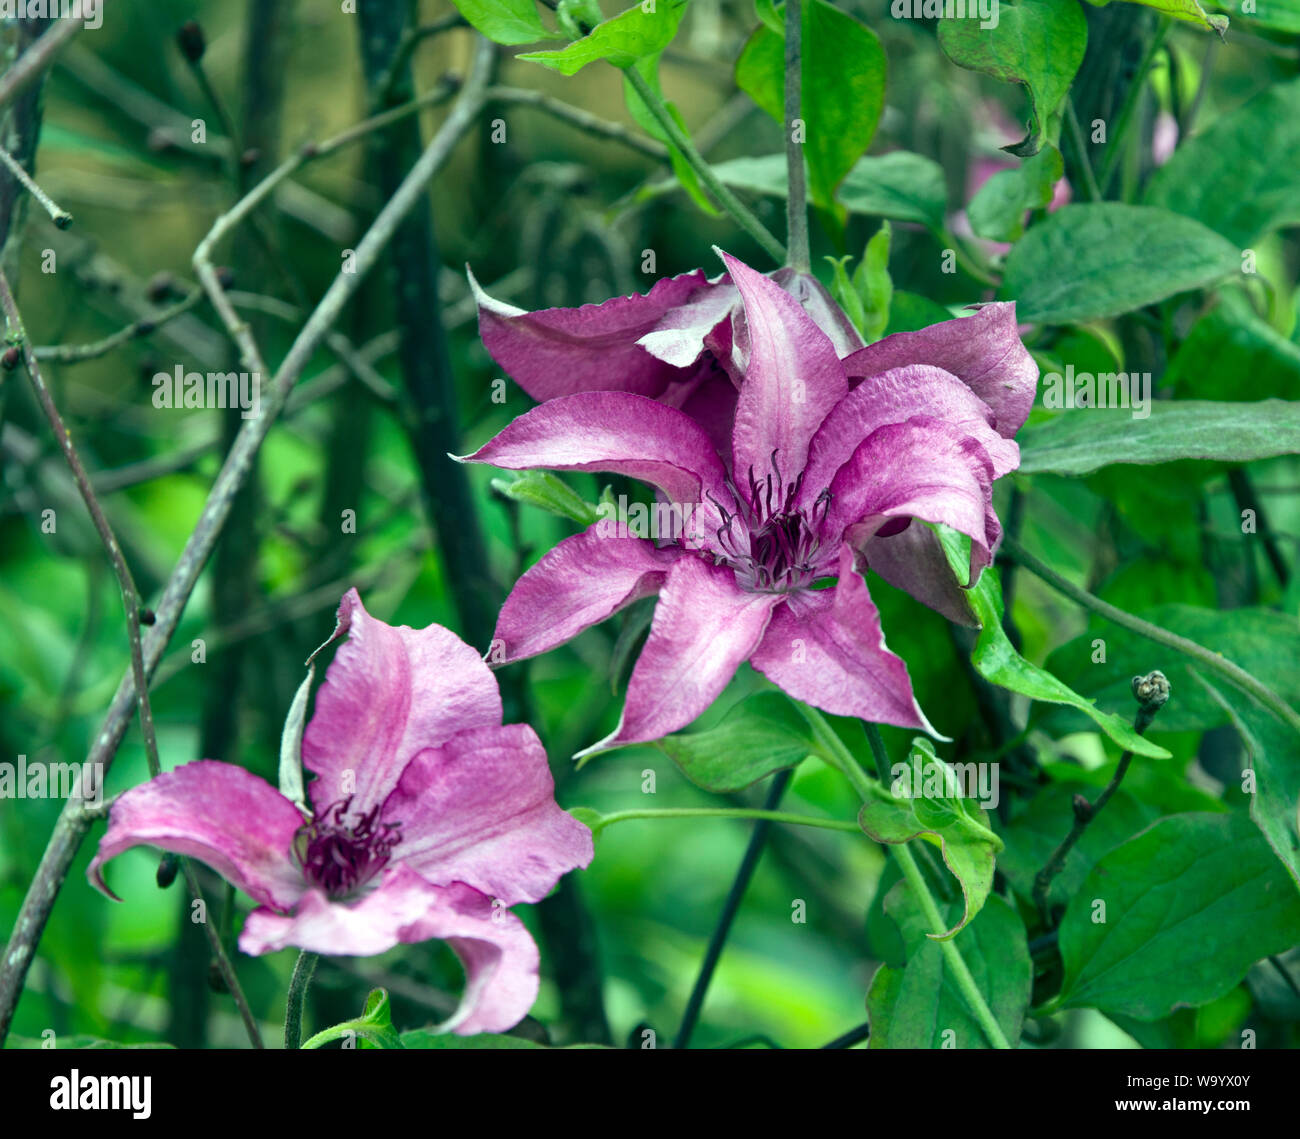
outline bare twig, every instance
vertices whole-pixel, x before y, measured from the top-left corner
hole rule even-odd
[[[504,86],[492,86],[488,93],[489,101],[534,107],[589,134],[619,142],[657,161],[667,161],[669,157],[668,147],[656,140],[636,132],[621,124],[601,118],[581,108],[565,102],[540,91]]]
[[[0,107],[7,105],[13,97],[27,86],[49,65],[56,53],[82,29],[82,22],[74,19],[63,19],[58,21],[56,27],[42,35],[30,46],[0,78]]]
[[[245,423],[229,453],[191,535],[156,608],[156,623],[143,647],[146,676],[156,667],[230,511],[230,507],[256,454],[301,373],[393,235],[400,220],[424,198],[425,189],[482,108],[493,46],[480,40],[473,70],[460,98],[424,153],[357,246],[353,272],[338,275],[290,348],[279,369],[259,415]],[[79,800],[68,800],[63,808],[24,901],[0,966],[0,1041],[7,1034],[26,974],[55,901],[88,826]],[[130,673],[123,677],[89,753],[89,761],[109,767],[127,727],[135,701],[135,685]],[[260,201],[268,192],[263,182],[249,195]],[[254,358],[261,360],[256,344],[251,345]]]
[[[810,268],[806,175],[803,150],[801,113],[802,45],[802,0],[787,0],[784,17],[785,35],[784,60],[784,82],[785,146],[788,182],[787,205],[787,264],[798,272],[807,273]]]
[[[174,318],[192,310],[204,297],[202,290],[196,288],[179,301],[160,312],[157,317],[139,319],[98,341],[80,345],[56,345],[35,347],[32,351],[35,359],[67,364],[89,361],[106,355],[124,344],[148,335]]]
[[[141,633],[141,599],[128,564],[112,528],[103,512],[86,471],[40,371],[39,365],[29,344],[6,276],[0,269],[0,299],[11,338],[18,337],[29,377],[38,400],[63,453],[94,525],[108,554],[121,591],[127,620],[132,675],[150,775],[155,778],[161,771],[144,662]],[[209,933],[222,975],[245,1023],[254,1047],[262,1047],[260,1035],[234,971],[214,930]],[[192,870],[187,863],[187,879],[194,899],[202,901],[202,896]],[[97,816],[96,812],[83,804],[83,816],[88,822]],[[103,786],[98,778],[95,785]]]
[[[65,229],[72,223],[72,215],[57,204],[32,178],[25,169],[6,148],[0,145],[0,160],[45,210],[58,228]]]
[[[1035,877],[1032,896],[1044,927],[1050,927],[1048,895],[1052,882],[1064,867],[1067,857],[1086,829],[1117,791],[1133,759],[1133,752],[1126,750],[1122,755],[1114,775],[1095,802],[1090,802],[1082,795],[1076,795],[1073,800],[1074,822],[1070,831],[1054,851],[1044,866]],[[1144,734],[1171,694],[1169,684],[1162,672],[1154,671],[1145,676],[1132,678],[1132,691],[1139,705],[1133,728],[1139,735]]]

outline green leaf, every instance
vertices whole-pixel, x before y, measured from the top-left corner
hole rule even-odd
[[[895,151],[879,157],[864,157],[855,164],[840,186],[838,200],[849,212],[923,224],[934,230],[942,230],[947,206],[947,195],[942,168],[931,159],[907,151]],[[715,164],[712,169],[724,183],[734,188],[785,199],[787,195],[787,169],[785,155],[767,155],[755,157],[742,157]]]
[[[1233,17],[1264,28],[1295,34],[1300,33],[1300,0],[1253,0],[1253,10],[1248,13],[1242,12],[1242,0],[1213,0],[1212,6],[1232,13]]]
[[[697,172],[674,142],[625,75],[624,82],[624,98],[630,114],[635,122],[648,134],[668,146],[671,167],[678,182],[702,211],[711,216],[719,216],[720,212],[711,202],[702,188]],[[634,65],[652,90],[662,98],[662,91],[658,74],[659,54],[642,58]],[[673,103],[663,100],[668,112],[685,135],[689,135],[684,119]]]
[[[860,334],[867,320],[862,298],[849,276],[845,267],[846,263],[852,259],[850,255],[838,258],[827,256],[826,260],[831,264],[833,276],[831,288],[832,296],[848,316]]]
[[[774,0],[755,0],[755,14],[761,23],[780,35],[784,36],[784,23],[781,15],[777,10]]]
[[[1295,731],[1248,694],[1233,690],[1226,696],[1197,673],[1196,678],[1227,713],[1248,753],[1254,784],[1250,814],[1274,852],[1286,868],[1295,883],[1300,885],[1300,738]]]
[[[1063,175],[1063,161],[1060,151],[1048,142],[1037,154],[1023,161],[1019,167],[994,174],[973,197],[967,208],[967,214],[972,230],[978,236],[992,241],[1015,242],[1025,233],[1026,215],[1029,211],[1046,207],[1052,199],[1056,184]]]
[[[315,1049],[335,1040],[357,1040],[359,1048],[400,1049],[405,1045],[391,1024],[391,1007],[387,991],[377,987],[368,994],[361,1018],[339,1023],[323,1030],[302,1043],[302,1049]]]
[[[972,664],[985,679],[1038,701],[1072,706],[1085,713],[1116,743],[1135,754],[1156,758],[1169,758],[1170,752],[1138,735],[1130,724],[1116,715],[1102,711],[1048,672],[1024,659],[1015,649],[1002,629],[1003,607],[1001,587],[994,566],[984,570],[975,586],[967,590],[966,595],[975,617],[981,626],[972,655]],[[958,581],[966,576],[969,559],[969,540],[945,527],[935,528]]]
[[[1181,397],[1243,401],[1260,400],[1271,396],[1300,397],[1300,346],[1279,334],[1268,322],[1257,315],[1242,290],[1231,288],[1220,291],[1217,304],[1194,324],[1165,371],[1162,383],[1176,387]]]
[[[1024,157],[1035,155],[1046,141],[1057,142],[1060,122],[1052,125],[1048,122],[1057,112],[1082,61],[1087,43],[1087,22],[1076,0],[1001,0],[996,26],[985,29],[980,21],[969,19],[940,19],[937,36],[944,53],[959,66],[991,75],[1003,81],[1022,83],[1028,90],[1031,112],[1028,136],[1020,143],[1004,149]]]
[[[1092,1007],[1146,1021],[1162,1019],[1178,1007],[1204,1005],[1238,985],[1252,963],[1300,942],[1300,893],[1250,819],[1239,813],[1216,815],[1192,813],[1165,817],[1100,859],[1067,909],[1058,934],[1065,973],[1058,1007]],[[1105,921],[1096,921],[1096,902],[1105,902]]]
[[[1131,0],[1131,2],[1140,4],[1163,14],[1217,33],[1221,36],[1230,23],[1226,17],[1209,15],[1197,0]],[[1088,0],[1094,7],[1104,7],[1110,0]]]
[[[871,1030],[869,1048],[986,1048],[989,1044],[952,977],[939,945],[925,936],[925,921],[905,882],[899,882],[885,899],[885,911],[900,925],[908,953],[904,967],[884,965],[875,974],[866,1000]],[[1012,906],[994,894],[960,938],[959,947],[964,960],[1001,1029],[1013,1046],[1018,1042],[1031,993],[1032,967],[1023,923]]]
[[[620,69],[627,69],[642,59],[658,55],[674,38],[687,0],[657,0],[649,11],[640,3],[595,27],[588,35],[571,43],[563,49],[520,54],[517,58],[539,63],[569,77],[591,63],[603,60]]]
[[[1300,78],[1268,87],[1237,110],[1223,116],[1178,147],[1169,161],[1155,172],[1146,191],[1145,202],[1193,218],[1242,249],[1273,229],[1300,222],[1300,163],[1293,159],[1300,151]]]
[[[961,781],[954,769],[936,756],[928,740],[916,738],[906,763],[894,765],[891,789],[880,789],[880,799],[864,804],[857,817],[862,830],[877,843],[900,844],[919,837],[940,846],[944,862],[960,885],[963,899],[962,913],[954,925],[941,936],[927,931],[926,936],[938,941],[955,937],[982,909],[992,889],[996,852],[1002,848],[1002,841],[992,832],[986,812],[963,797]]]
[[[860,328],[866,343],[870,344],[882,337],[889,323],[893,292],[893,285],[888,266],[892,239],[892,229],[888,220],[884,220],[877,231],[868,242],[863,256],[853,276],[853,288],[860,297],[866,320]]]
[[[490,483],[494,490],[513,501],[540,508],[558,516],[572,520],[583,526],[590,526],[604,516],[599,508],[587,502],[561,479],[550,472],[531,470],[519,474],[512,479],[493,478]]]
[[[1028,231],[1008,255],[1000,297],[1017,302],[1017,318],[1025,322],[1061,324],[1116,316],[1183,292],[1213,284],[1239,271],[1240,254],[1232,244],[1198,222],[1157,207],[1107,202],[1065,206]]]
[[[281,794],[302,810],[307,809],[301,753],[301,747],[311,686],[314,676],[314,665],[309,665],[307,673],[294,696],[282,730],[278,775],[278,788]]]
[[[948,309],[921,295],[897,289],[892,296],[889,325],[886,330],[887,335],[900,331],[916,331],[934,324],[952,319],[953,315]]]
[[[922,155],[900,150],[885,155],[861,158],[852,168],[839,189],[839,201],[852,213],[883,216],[896,220],[916,222],[937,231],[943,228],[947,206],[947,190],[942,166]]]
[[[591,28],[599,24],[604,18],[599,3],[595,0],[558,0],[555,10],[557,21],[569,39],[579,39],[584,33],[584,28]]]
[[[885,56],[876,34],[856,19],[822,0],[805,0],[802,10],[802,63],[801,114],[806,126],[804,150],[809,172],[809,193],[814,204],[829,210],[834,204],[836,188],[870,145],[884,104]],[[736,64],[736,82],[768,115],[784,126],[784,37],[764,23],[750,36]]]
[[[868,344],[881,338],[888,324],[893,288],[888,266],[892,230],[886,219],[868,242],[857,268],[850,279],[845,267],[850,257],[834,258],[827,256],[833,271],[832,294]]]
[[[1165,649],[1132,631],[1106,622],[1052,651],[1046,666],[1064,681],[1105,706],[1131,701],[1130,680],[1158,666],[1170,681],[1173,698],[1161,711],[1154,728],[1164,731],[1205,731],[1231,722],[1222,705],[1196,679],[1196,666],[1192,659]],[[1226,611],[1182,604],[1167,604],[1135,611],[1141,618],[1205,646],[1269,684],[1289,704],[1300,705],[1300,621],[1265,608],[1240,608]],[[1098,661],[1094,641],[1101,638],[1106,659]],[[1238,690],[1229,687],[1228,693],[1236,697]]]
[[[457,9],[473,27],[493,42],[505,45],[514,45],[558,38],[558,34],[548,29],[542,22],[534,0],[452,0]]]
[[[780,769],[794,766],[816,750],[811,729],[796,704],[781,692],[765,690],[753,694],[730,708],[717,727],[699,732],[669,735],[656,743],[694,784],[710,791],[719,792],[738,791]]]
[[[1236,463],[1300,452],[1300,402],[1271,399],[1248,403],[1152,400],[1147,418],[1135,418],[1130,410],[1119,408],[1075,408],[1025,428],[1018,436],[1021,447],[1021,474],[1047,473],[1078,476],[1115,464],[1156,464],[1188,459],[1211,460]]]

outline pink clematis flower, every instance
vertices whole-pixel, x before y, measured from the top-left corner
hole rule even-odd
[[[367,614],[355,589],[343,596],[333,639],[349,634],[330,665],[302,742],[303,765],[317,776],[307,787],[313,809],[308,816],[272,786],[237,765],[205,760],[188,764],[123,793],[112,805],[108,827],[87,873],[93,884],[114,899],[102,876],[103,864],[133,846],[147,844],[202,860],[260,904],[246,919],[238,944],[252,956],[293,946],[323,954],[374,955],[403,943],[443,938],[460,958],[468,978],[460,1007],[443,1028],[462,1034],[505,1031],[526,1016],[538,993],[538,951],[523,923],[504,906],[541,900],[566,871],[589,864],[593,853],[591,832],[557,806],[546,754],[530,726],[504,725],[497,682],[476,652],[437,624],[421,630],[386,625]]]
[[[740,290],[726,273],[710,280],[702,269],[658,281],[647,294],[616,297],[602,303],[529,312],[488,297],[470,273],[470,280],[478,305],[480,335],[487,350],[527,394],[539,402],[587,391],[618,390],[645,396],[685,410],[721,442],[726,436],[743,372],[747,336]],[[797,300],[834,345],[838,355],[846,356],[864,345],[852,322],[815,277],[782,267],[769,278]]]
[[[1032,407],[1038,370],[1016,335],[1013,304],[988,305],[971,317],[889,337],[840,359],[835,343],[791,295],[765,276],[722,254],[743,303],[743,370],[725,440],[685,410],[631,391],[585,391],[551,399],[517,419],[467,460],[513,469],[612,471],[645,481],[698,523],[693,534],[670,535],[663,543],[615,532],[606,520],[562,542],[519,579],[499,617],[492,660],[499,665],[546,652],[640,598],[659,594],[650,634],[629,682],[625,711],[615,732],[585,752],[659,738],[689,723],[709,706],[745,660],[789,694],[828,712],[934,732],[914,698],[905,663],[885,646],[880,620],[860,571],[869,567],[953,619],[973,623],[965,598],[927,521],[949,526],[971,537],[970,583],[991,561],[1002,532],[991,504],[991,483],[1019,464],[1014,435]],[[834,575],[834,589],[814,587]]]

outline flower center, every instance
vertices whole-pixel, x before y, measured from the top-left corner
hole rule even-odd
[[[748,475],[749,495],[734,494],[740,512],[734,515],[714,500],[724,522],[715,532],[723,553],[716,561],[732,565],[740,588],[752,592],[781,593],[808,587],[814,581],[816,556],[821,544],[819,534],[831,501],[829,488],[823,489],[809,509],[794,508],[802,487],[803,473],[788,483],[783,480],[774,450],[771,461],[772,471],[760,481],[751,466]]]
[[[400,823],[378,823],[379,806],[355,819],[346,819],[352,795],[330,806],[295,833],[294,852],[308,880],[323,890],[331,898],[343,897],[352,893],[375,875],[389,860],[391,849],[400,842],[400,835],[395,833]]]

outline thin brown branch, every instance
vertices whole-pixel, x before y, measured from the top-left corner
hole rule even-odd
[[[426,188],[482,109],[494,47],[480,40],[473,70],[455,106],[420,158],[357,246],[353,273],[339,273],[284,358],[259,415],[247,421],[237,437],[156,608],[156,623],[142,648],[147,676],[157,665],[214,546],[254,458],[300,375],[390,240],[402,218],[424,198]],[[0,966],[0,1042],[6,1036],[29,967],[55,901],[90,823],[79,799],[70,799],[64,806],[24,901]],[[130,672],[122,679],[90,751],[88,761],[108,769],[130,721],[136,687]],[[264,180],[249,196],[261,201],[269,190]],[[211,277],[216,292],[233,315],[218,283]],[[227,231],[239,206],[225,216]],[[252,343],[253,358],[260,360],[260,350]]]
[[[74,19],[61,19],[54,28],[38,38],[31,45],[0,78],[0,108],[4,107],[21,91],[39,76],[43,70],[49,66],[54,57],[82,28],[82,22]]]
[[[37,399],[67,462],[97,532],[107,552],[121,591],[127,622],[132,676],[150,776],[157,777],[161,771],[143,654],[141,631],[142,603],[135,582],[118,540],[101,507],[88,476],[41,372],[29,342],[6,275],[0,269],[0,304],[5,316],[10,341],[18,337],[25,365]],[[262,1047],[260,1035],[234,971],[214,930],[209,929],[219,968],[244,1021],[254,1047]],[[196,900],[203,900],[192,870],[187,864],[187,881]],[[94,817],[93,809],[83,805],[87,820]],[[103,788],[102,774],[96,776],[93,786]]]

